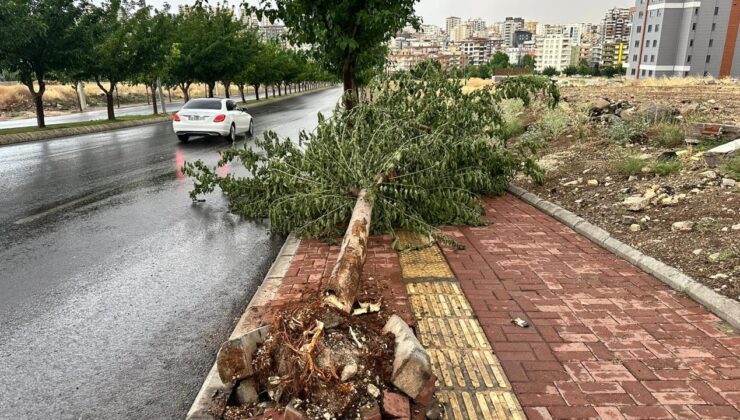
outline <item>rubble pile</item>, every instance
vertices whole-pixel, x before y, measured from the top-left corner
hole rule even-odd
[[[221,381],[232,386],[232,391],[221,414],[226,419],[266,418],[284,410],[285,419],[313,419],[328,420],[342,418],[362,419],[409,418],[413,403],[424,412],[431,406],[435,380],[432,374],[430,357],[415,336],[413,331],[399,316],[383,314],[381,303],[360,305],[361,310],[349,315],[317,300],[292,303],[281,310],[273,323],[223,344],[216,361]]]

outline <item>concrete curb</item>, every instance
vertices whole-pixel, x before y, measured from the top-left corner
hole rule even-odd
[[[96,133],[160,123],[168,121],[172,118],[170,115],[160,117],[156,117],[137,121],[127,121],[115,122],[90,126],[53,129],[37,132],[0,135],[0,145],[6,145],[46,140],[77,135]]]
[[[261,285],[256,292],[233,331],[229,339],[235,338],[260,327],[259,320],[252,313],[254,308],[262,307],[266,305],[274,298],[281,283],[290,266],[301,240],[291,234],[286,240]],[[229,387],[222,382],[218,374],[215,362],[208,374],[187,415],[186,420],[213,420],[214,416],[210,411],[213,404],[213,397],[222,394],[228,399]]]
[[[565,209],[543,199],[515,185],[509,185],[509,192],[526,202],[558,220],[593,242],[657,278],[675,290],[685,293],[693,299],[730,324],[735,328],[740,329],[740,302],[728,298],[717,293],[675,268],[644,254],[636,249],[612,237],[610,233],[590,223],[584,219]]]

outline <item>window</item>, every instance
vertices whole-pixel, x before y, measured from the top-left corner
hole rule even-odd
[[[652,77],[653,75],[653,70],[650,70],[649,72],[649,76]]]
[[[692,56],[690,55],[688,55],[687,58],[687,63],[690,63],[691,61]]]
[[[631,75],[634,75],[632,76],[636,75],[636,69],[632,68],[631,71]]]
[[[639,57],[635,54],[634,56],[633,54],[633,59],[632,61],[636,62],[638,58]]]
[[[715,31],[716,29],[716,23],[712,23],[712,29],[710,30]]]
[[[636,40],[634,45],[635,47],[639,47],[639,40]]]
[[[689,71],[685,71],[684,73],[684,77],[688,77],[689,75]]]
[[[660,28],[660,26],[661,25],[657,24],[655,26],[655,32],[659,32]]]
[[[699,8],[696,8],[695,11],[695,15],[698,15],[699,13]]]
[[[655,62],[655,55],[651,55],[651,61],[650,59],[651,64],[653,62]]]
[[[694,30],[695,32],[697,24],[696,23],[692,23],[692,30]]]
[[[711,48],[713,45],[713,39],[710,39],[709,42],[709,47]]]
[[[643,69],[641,72],[641,75],[644,76],[646,75],[646,70]]]
[[[644,14],[643,10],[642,12],[641,10],[639,13],[639,18],[643,18]]]
[[[657,47],[658,42],[657,40],[653,40],[653,47]]]
[[[641,26],[637,26],[636,31],[639,35],[640,32],[641,34],[642,28]]]
[[[648,55],[646,55],[648,54],[644,55],[643,60],[643,62],[648,62]]]
[[[647,31],[648,33],[652,32],[653,26],[651,25],[649,25]]]
[[[716,17],[719,13],[719,7],[715,7],[714,14]]]
[[[694,41],[692,38],[689,43],[689,46],[692,47],[693,47],[694,43]]]
[[[706,59],[706,63],[710,63],[711,61],[711,55],[707,55]]]

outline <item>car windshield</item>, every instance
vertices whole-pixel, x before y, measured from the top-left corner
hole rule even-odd
[[[188,102],[183,106],[183,109],[196,109],[215,110],[219,110],[223,107],[220,100],[200,99],[196,99]]]

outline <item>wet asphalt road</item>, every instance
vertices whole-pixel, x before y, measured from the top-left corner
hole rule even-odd
[[[215,164],[219,150],[228,146],[225,140],[194,140],[184,145],[178,143],[168,123],[117,131],[0,148],[0,419],[102,418],[162,419],[183,418],[215,358],[215,354],[261,281],[283,240],[269,234],[264,221],[242,221],[227,212],[225,201],[219,192],[209,195],[205,203],[193,205],[187,195],[192,183],[177,170],[182,161],[200,159]],[[314,128],[318,111],[328,114],[341,94],[337,88],[252,108],[258,133],[268,128],[293,137],[303,128]],[[240,143],[253,144],[253,140],[241,139]]]

